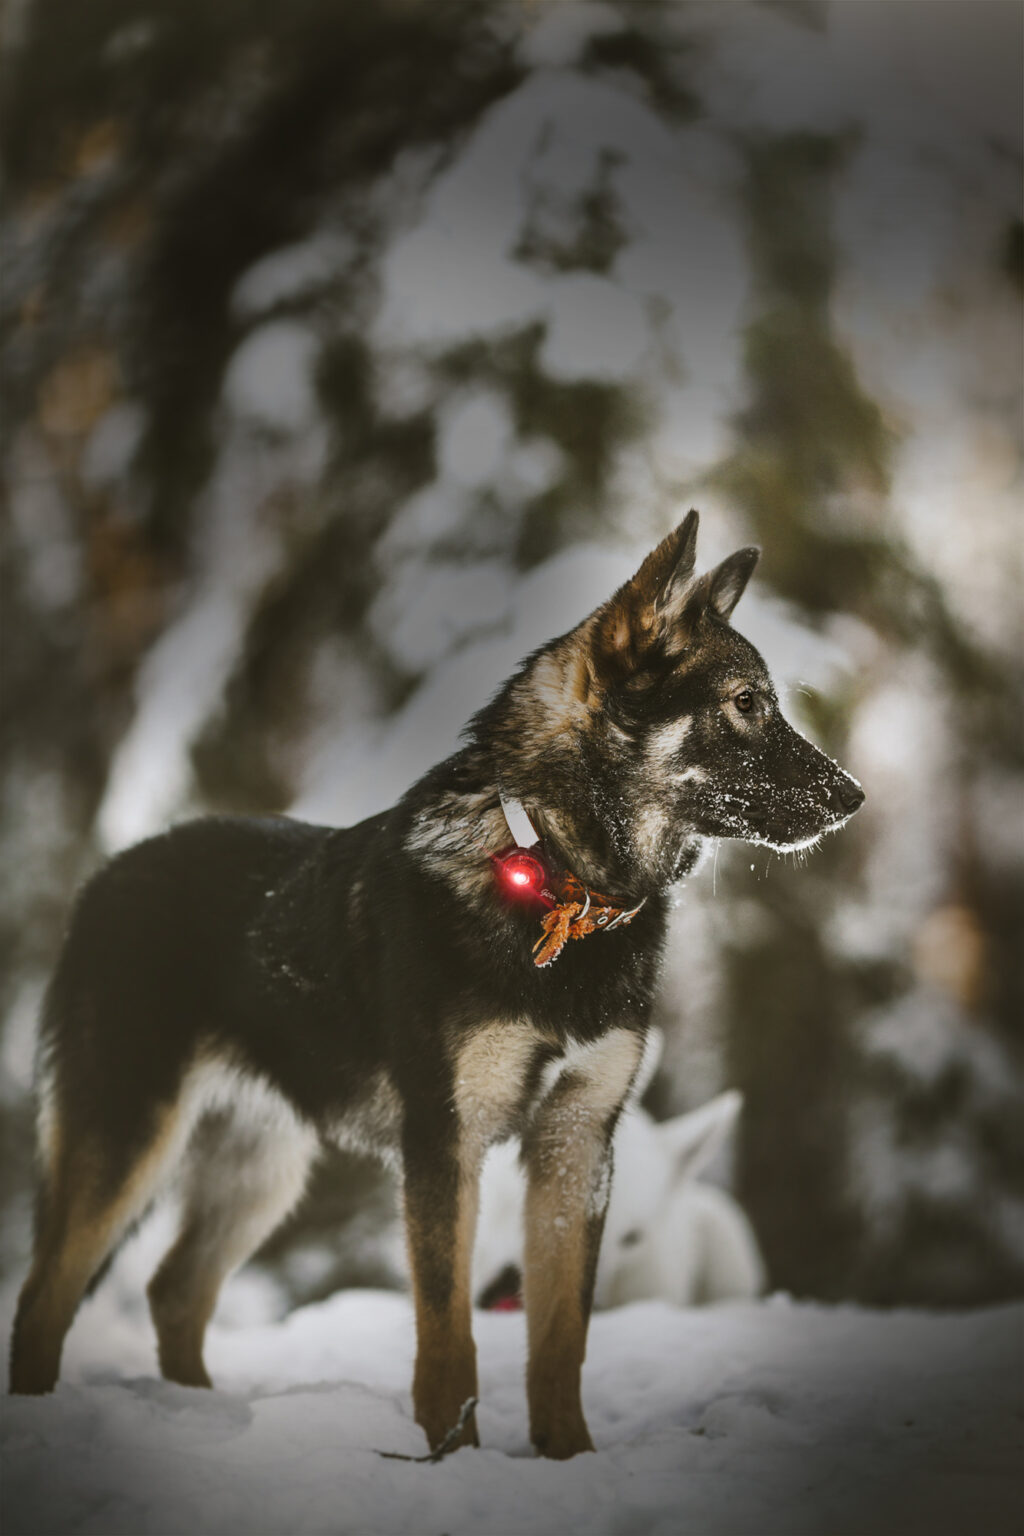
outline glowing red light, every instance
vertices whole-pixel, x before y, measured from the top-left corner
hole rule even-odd
[[[490,1304],[489,1310],[503,1312],[522,1311],[522,1301],[519,1295],[515,1295],[501,1297]]]
[[[517,894],[539,894],[543,889],[546,879],[545,870],[539,859],[525,849],[517,849],[495,862],[501,878],[507,889]]]

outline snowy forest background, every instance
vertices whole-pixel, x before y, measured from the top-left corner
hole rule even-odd
[[[1021,8],[1001,0],[501,3],[497,0],[214,0],[20,0],[3,20],[3,578],[0,920],[0,1257],[10,1280],[27,1260],[32,1148],[31,1059],[36,1010],[75,887],[103,857],[177,818],[210,810],[290,813],[345,824],[380,808],[454,745],[459,727],[524,653],[600,602],[691,504],[702,509],[702,562],[756,540],[765,556],[736,620],[777,673],[792,718],[863,781],[868,801],[850,828],[801,865],[733,844],[680,894],[660,1010],[668,1047],[650,1104],[662,1116],[736,1085],[747,1097],[731,1178],[758,1231],[773,1286],[804,1296],[883,1304],[972,1305],[1024,1292],[1024,738],[1021,731]],[[391,1204],[383,1175],[339,1155],[261,1260],[293,1303],[386,1274],[374,1237]]]

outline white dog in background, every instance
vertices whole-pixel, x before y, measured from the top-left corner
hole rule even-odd
[[[756,1297],[765,1287],[765,1268],[752,1227],[735,1199],[722,1189],[696,1180],[734,1128],[743,1104],[741,1093],[729,1090],[698,1109],[657,1124],[637,1103],[653,1075],[661,1052],[661,1039],[654,1034],[632,1098],[621,1118],[614,1140],[614,1177],[596,1278],[594,1303],[599,1309],[655,1297],[682,1306]],[[492,1148],[484,1165],[473,1271],[474,1301],[485,1308],[512,1309],[520,1304],[524,1188],[516,1142]]]

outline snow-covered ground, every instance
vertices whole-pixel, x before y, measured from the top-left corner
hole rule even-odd
[[[197,1536],[201,1533],[323,1533],[509,1536],[585,1532],[600,1536],[945,1536],[1019,1532],[1024,1498],[1024,1304],[964,1314],[881,1313],[792,1303],[786,1299],[694,1311],[645,1302],[594,1317],[584,1395],[597,1453],[562,1464],[534,1459],[529,1445],[523,1384],[524,1325],[521,1313],[478,1314],[482,1450],[461,1450],[438,1465],[383,1459],[379,1451],[419,1454],[426,1448],[411,1415],[409,1387],[414,1332],[409,1301],[396,1293],[353,1291],[295,1312],[283,1323],[213,1328],[206,1357],[220,1390],[204,1393],[159,1381],[146,1323],[90,1302],[69,1339],[64,1380],[52,1398],[3,1400],[3,1525],[6,1536]]]

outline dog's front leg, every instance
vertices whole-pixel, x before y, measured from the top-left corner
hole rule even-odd
[[[576,1053],[539,1107],[522,1144],[527,1177],[524,1286],[529,1352],[527,1380],[531,1437],[540,1454],[562,1460],[593,1447],[581,1406],[581,1377],[598,1254],[610,1188],[612,1132],[640,1057],[641,1038],[624,1030],[616,1030]]]
[[[414,1415],[434,1450],[456,1423],[466,1399],[477,1396],[476,1354],[471,1329],[470,1265],[477,1204],[478,1162],[460,1158],[455,1140],[438,1147],[436,1136],[430,1140],[406,1133],[404,1152],[404,1194],[407,1240],[413,1283],[417,1333],[417,1349],[413,1385]],[[458,1444],[479,1445],[474,1414],[470,1415]]]

